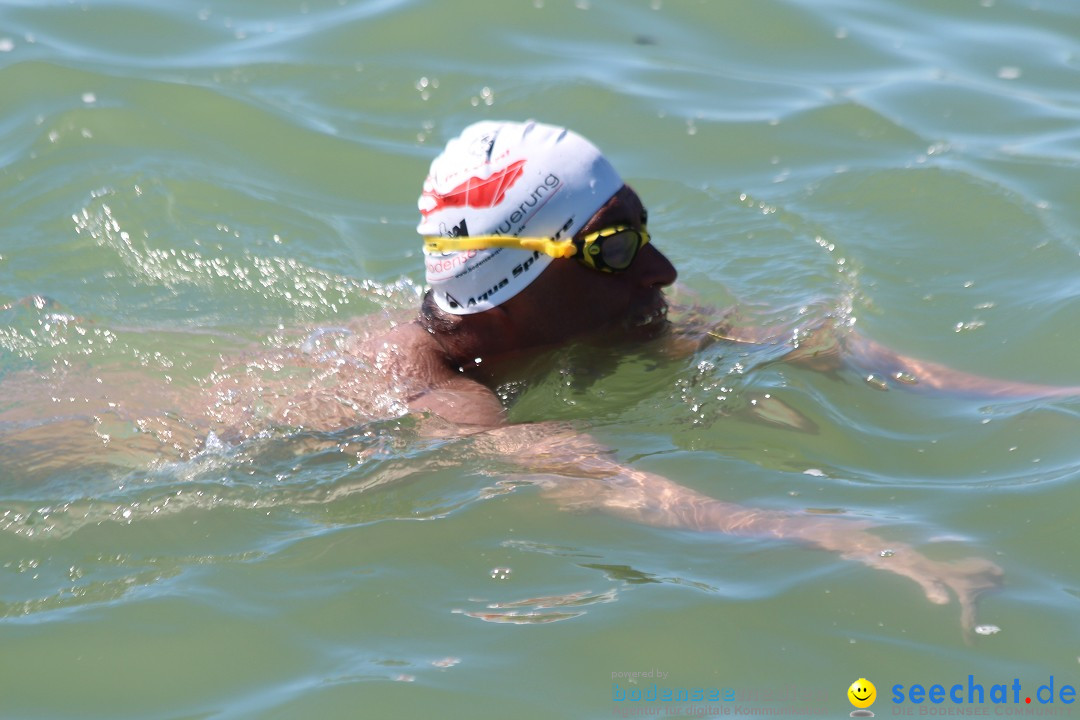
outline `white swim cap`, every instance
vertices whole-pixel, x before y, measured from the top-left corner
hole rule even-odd
[[[530,121],[526,123],[483,121],[469,126],[433,161],[418,202],[421,218],[416,230],[422,235],[455,237],[477,235],[571,237],[624,185],[618,174],[595,146],[571,130]],[[438,253],[425,252],[426,279],[437,305],[446,312],[461,315],[482,312],[508,300],[529,285],[553,259],[546,254],[527,250],[495,248],[491,249]]]

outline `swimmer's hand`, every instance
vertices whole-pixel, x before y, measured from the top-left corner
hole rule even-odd
[[[961,607],[961,627],[968,639],[975,626],[975,604],[980,594],[1001,586],[1003,571],[998,565],[984,558],[970,557],[949,561],[933,560],[907,544],[889,542],[866,530],[868,523],[839,517],[819,517],[800,515],[791,521],[791,535],[820,548],[837,552],[842,558],[858,561],[870,567],[891,572],[911,580],[918,584],[929,601],[936,604],[947,604],[954,595]]]
[[[818,515],[746,508],[713,501],[723,507],[724,520],[714,525],[724,532],[794,539],[819,548],[836,552],[843,558],[860,562],[870,567],[891,572],[914,581],[922,590],[929,601],[936,604],[948,604],[954,595],[960,606],[961,629],[968,640],[976,624],[975,611],[976,600],[983,592],[1000,587],[1003,576],[1003,570],[990,560],[974,557],[945,561],[931,559],[908,544],[889,542],[868,531],[869,523],[831,515]]]
[[[860,562],[870,567],[891,572],[911,580],[918,584],[929,601],[936,604],[948,604],[954,595],[961,608],[961,628],[968,640],[975,625],[975,607],[977,599],[983,592],[1000,586],[1004,572],[999,566],[985,558],[971,557],[948,561],[933,560],[906,543],[889,542],[868,531],[869,523],[831,515],[819,515],[740,508],[738,513],[730,505],[727,513],[734,518],[743,517],[740,525],[724,528],[727,533],[756,534],[794,539],[819,548],[836,552],[843,558]]]
[[[961,606],[961,626],[967,636],[975,626],[975,604],[979,594],[1001,586],[1003,571],[998,565],[984,558],[970,557],[949,561],[932,560],[911,547],[900,544],[869,552],[864,549],[843,551],[841,555],[846,558],[858,560],[869,566],[895,573],[913,580],[920,586],[930,602],[937,604],[947,604],[950,600],[950,593],[955,596]],[[865,532],[868,537],[874,538],[877,546],[881,548],[884,542]]]

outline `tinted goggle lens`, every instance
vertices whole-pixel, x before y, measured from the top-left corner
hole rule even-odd
[[[639,230],[627,227],[616,227],[604,229],[586,236],[581,242],[583,246],[581,256],[587,265],[601,271],[623,271],[629,267],[642,247],[649,242],[649,234],[643,229]]]

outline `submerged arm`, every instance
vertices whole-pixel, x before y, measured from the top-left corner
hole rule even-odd
[[[691,354],[717,341],[767,348],[790,349],[778,360],[826,372],[848,369],[857,371],[882,390],[891,386],[989,398],[1031,398],[1080,397],[1080,386],[1062,386],[997,379],[957,370],[942,364],[907,356],[870,339],[853,329],[837,327],[834,321],[827,321],[807,331],[784,326],[767,328],[732,322],[739,314],[731,309],[710,312],[698,307],[679,309],[684,319],[672,329],[671,351],[677,354]]]
[[[850,367],[864,372],[879,374],[913,387],[953,393],[969,394],[984,397],[1016,397],[1023,398],[1080,397],[1080,386],[1056,386],[990,378],[956,370],[941,364],[922,360],[903,355],[856,333],[852,333],[842,338],[843,358]]]
[[[588,436],[574,434],[565,427],[548,422],[540,425],[508,426],[485,434],[480,441],[521,467],[544,492],[565,508],[599,510],[644,524],[660,527],[796,540],[908,578],[920,585],[930,602],[947,604],[952,590],[961,605],[963,626],[969,630],[974,624],[974,603],[979,592],[998,585],[1002,570],[987,560],[972,558],[949,562],[931,560],[906,544],[887,542],[866,530],[870,523],[832,516],[745,507],[715,499],[661,476],[625,466],[610,457],[610,453]]]

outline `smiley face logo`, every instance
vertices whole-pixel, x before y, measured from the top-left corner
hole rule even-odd
[[[873,704],[876,698],[876,688],[872,683],[864,678],[860,678],[852,684],[848,689],[848,697],[853,706],[860,709],[867,708]]]

